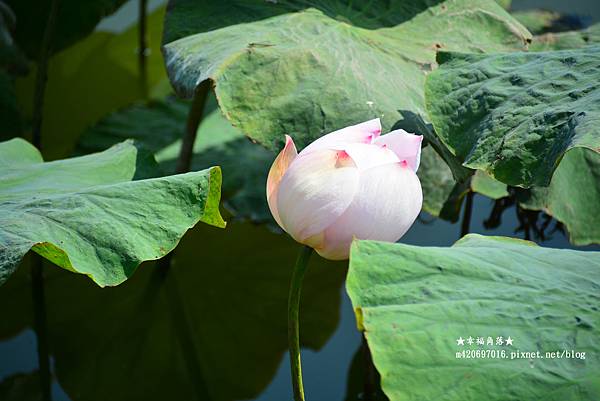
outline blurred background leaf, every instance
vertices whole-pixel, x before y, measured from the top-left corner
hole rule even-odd
[[[50,61],[44,106],[44,116],[42,128],[42,147],[45,159],[50,160],[66,157],[72,153],[79,136],[89,127],[106,115],[145,97],[138,69],[138,48],[137,27],[133,26],[119,34],[97,31],[76,44],[53,56]],[[148,73],[148,84],[152,98],[162,98],[171,92],[164,69],[159,40],[162,33],[162,22],[164,15],[164,8],[160,8],[148,16],[148,30],[150,49],[147,59]],[[31,117],[35,78],[35,67],[29,76],[17,81],[17,95],[19,104],[26,117]]]
[[[88,0],[84,1],[72,0],[61,0],[59,4],[58,15],[55,35],[50,45],[52,51],[57,52],[64,49],[91,33],[100,20],[116,11],[127,0]],[[51,6],[52,0],[5,0],[10,7],[14,10],[18,23],[16,31],[16,40],[19,45],[31,59],[37,60]]]

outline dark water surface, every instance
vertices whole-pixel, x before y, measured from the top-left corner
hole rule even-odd
[[[200,225],[188,233],[177,250],[173,265],[169,271],[162,270],[153,263],[144,263],[130,280],[116,288],[100,289],[87,278],[50,265],[45,266],[45,284],[53,400],[156,400],[233,399],[252,398],[263,401],[290,400],[291,390],[286,343],[286,305],[290,271],[299,246],[285,236],[248,223],[231,223],[225,231]],[[314,255],[304,289],[302,305],[303,367],[306,392],[309,400],[339,401],[346,399],[350,365],[360,347],[361,338],[356,328],[351,304],[344,290],[345,263],[329,263]],[[32,329],[33,313],[28,257],[18,271],[0,290],[0,304],[3,310],[0,322],[0,400],[41,400],[38,372],[37,336]],[[423,215],[401,241],[405,243],[428,246],[449,246],[460,237],[460,224],[452,224]],[[483,223],[491,213],[493,201],[475,195],[471,231],[482,234],[524,237],[524,232],[514,232],[520,225],[513,207],[504,212],[500,226],[486,231]],[[592,21],[599,21],[600,1],[547,1],[522,0],[513,2],[515,9],[542,7],[588,15]],[[561,232],[555,232],[540,245],[559,248],[573,248]],[[135,18],[135,6],[130,5],[105,25],[126,24]]]

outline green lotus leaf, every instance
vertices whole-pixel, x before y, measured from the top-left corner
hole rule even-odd
[[[101,289],[82,276],[44,266],[48,335],[56,380],[72,401],[137,400],[238,400],[256,398],[269,384],[280,367],[287,348],[287,299],[293,264],[300,245],[290,238],[274,233],[266,227],[249,224],[232,223],[224,230],[200,224],[193,228],[182,240],[173,257],[170,270],[155,262],[144,263],[132,278],[120,286]],[[303,287],[301,311],[302,345],[316,350],[323,347],[336,329],[340,316],[341,289],[347,269],[345,262],[332,263],[316,256],[311,259]],[[1,289],[0,303],[16,305],[3,315],[0,338],[12,338],[33,325],[30,285],[27,269],[19,269]],[[216,252],[225,245],[226,251]]]
[[[600,68],[600,46],[589,46],[578,49],[550,52],[483,55],[451,53],[440,53],[441,66],[428,77],[426,86],[427,106],[436,133],[458,162],[469,168],[483,170],[499,181],[514,186],[527,187],[548,185],[554,172],[565,152],[577,147],[588,148],[596,152],[600,151],[600,133],[597,128],[600,121]]]
[[[351,252],[347,289],[355,310],[359,328],[364,331],[375,365],[381,376],[382,389],[391,400],[506,401],[582,401],[600,398],[600,310],[598,306],[598,290],[600,286],[600,253],[542,248],[531,242],[502,237],[487,237],[471,234],[449,247],[424,247],[355,240]],[[459,342],[469,338],[485,338],[485,346]],[[542,358],[522,356],[521,351],[537,354],[538,350]],[[556,351],[562,356],[553,359],[545,353]],[[487,356],[476,356],[476,350],[487,352]],[[487,345],[487,337],[492,337],[493,344]],[[510,336],[512,345],[503,342]],[[473,358],[463,357],[472,352]],[[504,337],[501,345],[498,337]]]
[[[280,149],[285,134],[291,134],[300,148],[324,134],[351,124],[377,117],[381,117],[384,132],[406,123],[407,113],[425,116],[424,83],[426,74],[436,67],[435,54],[438,49],[479,52],[522,50],[530,38],[530,34],[502,8],[492,0],[462,0],[431,2],[423,0],[354,2],[346,1],[232,1],[225,3],[214,0],[171,0],[165,21],[164,50],[166,66],[171,82],[180,95],[191,97],[202,82],[212,80],[219,104],[226,118],[248,136],[272,150]]]
[[[142,261],[161,258],[172,250],[186,231],[199,221],[222,227],[224,223],[218,211],[220,194],[221,173],[218,167],[198,172],[154,179],[131,181],[146,174],[148,159],[130,142],[121,143],[101,153],[53,162],[45,162],[34,147],[22,139],[14,139],[0,144],[0,282],[5,281],[28,251],[32,250],[61,267],[74,272],[86,274],[100,286],[116,285],[126,280]]]
[[[498,199],[509,196],[507,185],[500,182],[496,180],[491,177],[486,173],[478,169],[473,176],[471,180],[471,189],[472,191],[483,195],[492,199]]]

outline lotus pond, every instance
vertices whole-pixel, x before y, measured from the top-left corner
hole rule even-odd
[[[331,131],[379,117],[383,134],[398,129],[424,136],[417,173],[422,189],[422,211],[397,244],[357,237],[350,248],[350,260],[332,261],[312,254],[302,286],[299,319],[303,387],[306,400],[595,401],[600,397],[600,7],[594,0],[569,2],[469,0],[345,1],[146,1],[0,0],[0,86],[0,306],[0,400],[298,400],[297,379],[290,371],[289,291],[300,246],[274,219],[264,194],[269,170],[289,133],[299,150]]]

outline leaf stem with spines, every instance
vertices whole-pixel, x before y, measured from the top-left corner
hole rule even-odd
[[[307,246],[303,246],[298,256],[292,276],[289,293],[288,304],[288,342],[294,398],[295,401],[305,401],[302,376],[300,349],[299,324],[299,313],[301,293],[303,280],[308,266],[308,262],[313,250]]]

